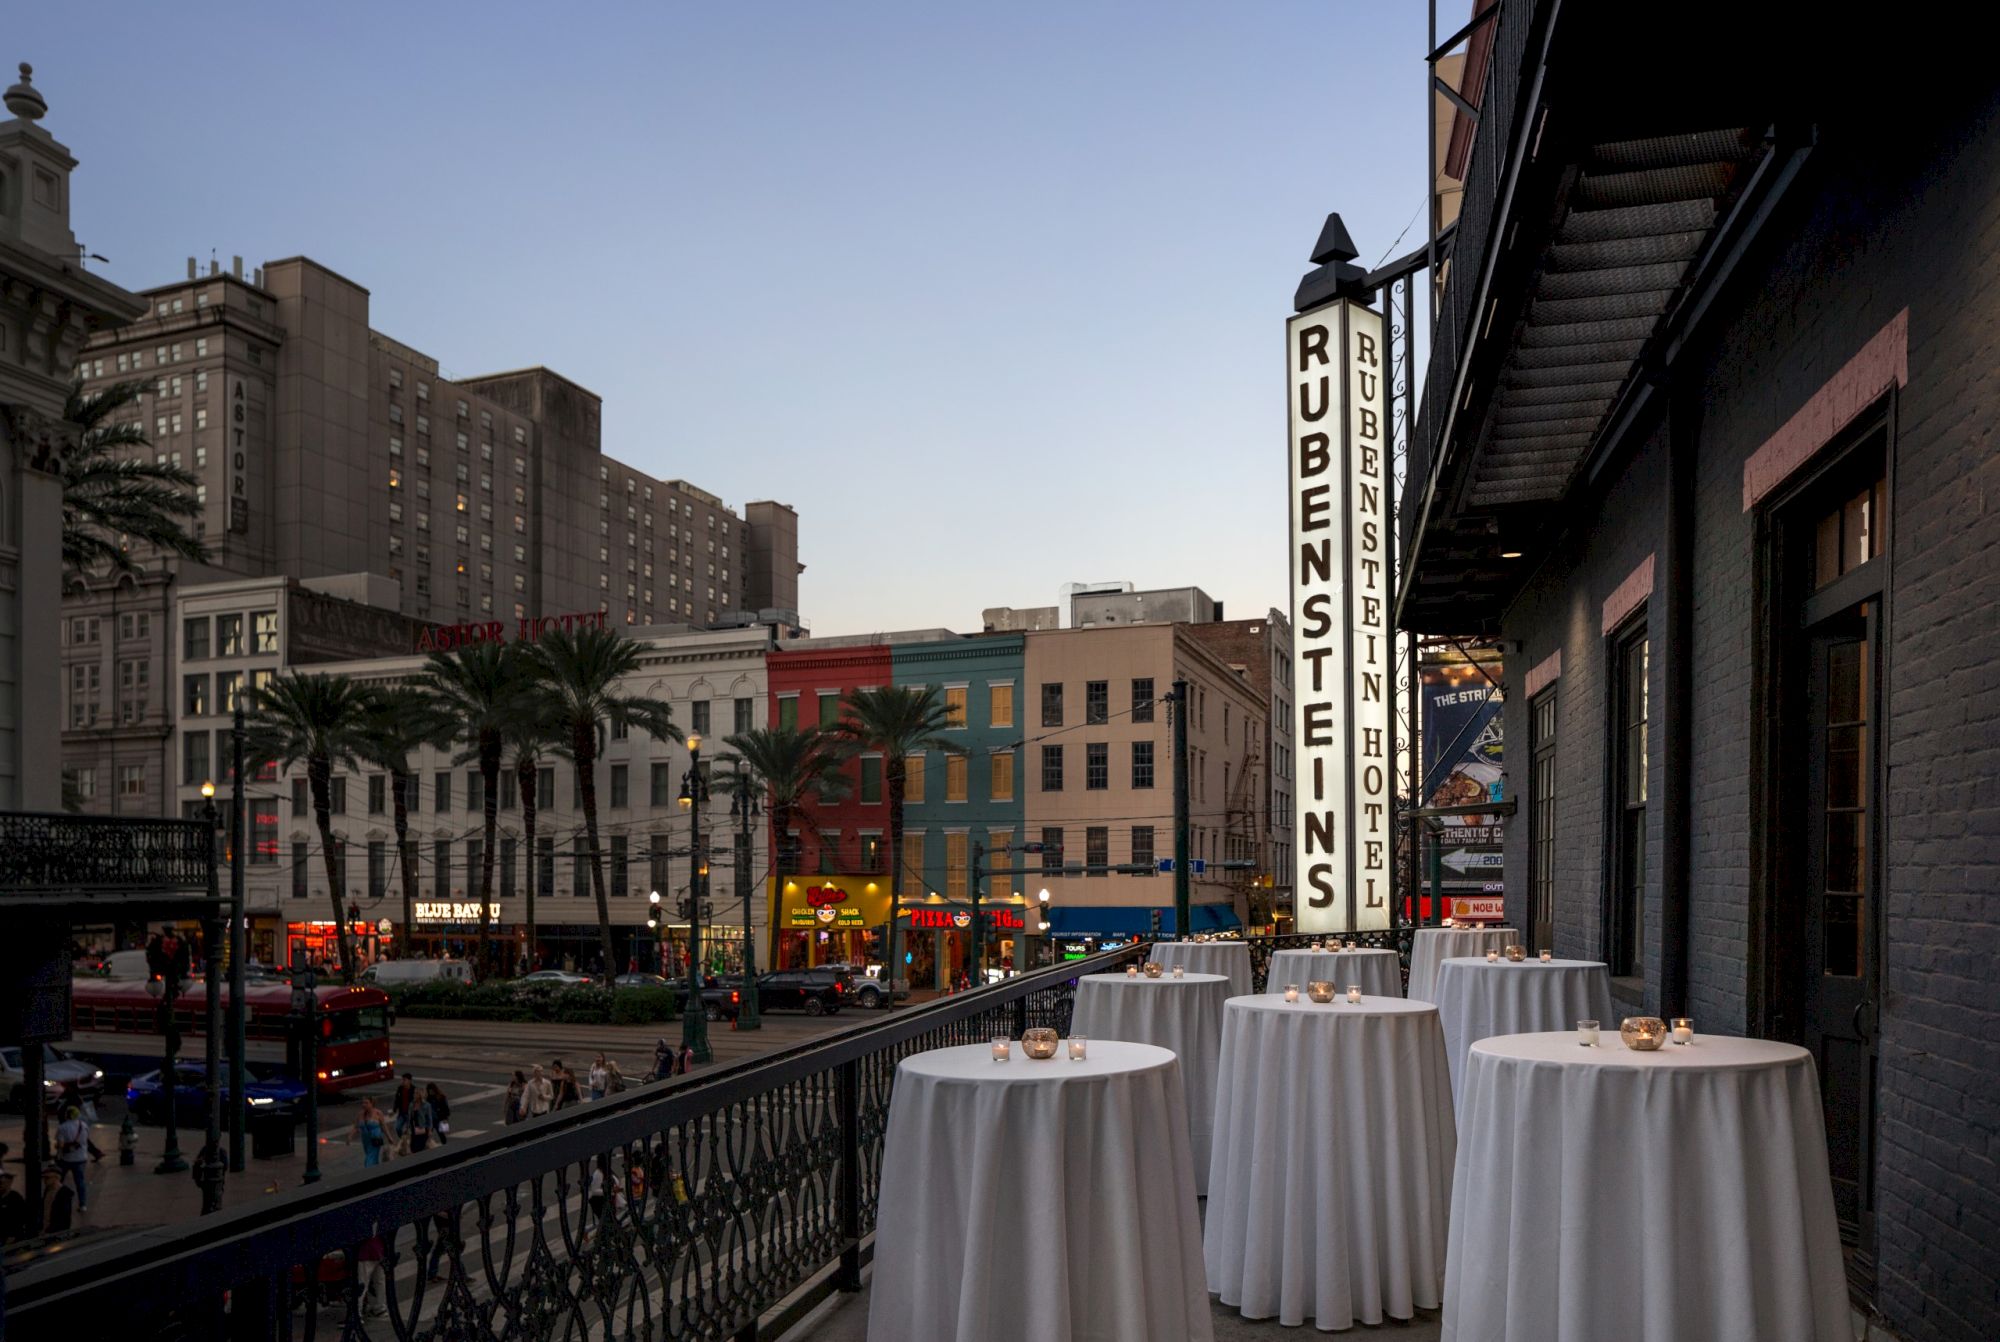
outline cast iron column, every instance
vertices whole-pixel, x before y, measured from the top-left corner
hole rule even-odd
[[[690,767],[683,784],[680,800],[689,808],[692,822],[689,910],[689,954],[687,1006],[683,1014],[683,1048],[691,1050],[694,1063],[706,1063],[712,1059],[707,1033],[701,969],[701,922],[706,862],[703,840],[702,823],[705,786],[699,769],[701,737],[691,733],[687,738],[690,755]]]
[[[742,905],[744,930],[741,997],[736,1025],[739,1030],[754,1030],[762,1028],[757,995],[757,974],[751,901],[753,885],[750,869],[751,847],[751,820],[758,812],[757,798],[748,790],[748,777],[744,760],[739,756],[737,760],[737,781],[733,804],[737,811],[738,827],[735,861],[735,877]]]

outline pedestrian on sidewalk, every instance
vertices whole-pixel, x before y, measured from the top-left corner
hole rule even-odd
[[[554,1106],[554,1086],[541,1065],[535,1065],[523,1095],[524,1117],[533,1118],[548,1114]]]
[[[652,1069],[646,1080],[650,1081],[664,1079],[674,1073],[675,1053],[665,1037],[656,1040]]]
[[[503,1123],[510,1125],[519,1121],[526,1116],[525,1107],[525,1094],[528,1084],[523,1072],[516,1068],[507,1087],[504,1104]]]
[[[402,1075],[392,1100],[391,1114],[396,1141],[395,1155],[404,1155],[410,1153],[409,1132],[409,1122],[410,1112],[417,1100],[417,1088],[412,1074],[406,1071]]]
[[[382,1163],[383,1152],[389,1137],[387,1121],[372,1097],[362,1097],[360,1113],[353,1128],[352,1139],[360,1143],[365,1167],[373,1167]]]
[[[609,1079],[605,1055],[599,1052],[588,1072],[589,1099],[593,1102],[600,1101],[607,1092]]]
[[[616,1060],[612,1059],[606,1063],[607,1079],[607,1093],[619,1093],[625,1091],[627,1082]]]
[[[87,1212],[86,1171],[89,1159],[89,1128],[79,1108],[72,1106],[65,1111],[64,1119],[57,1127],[55,1137],[59,1177],[73,1180],[76,1192],[76,1207],[79,1212]]]
[[[420,1153],[429,1147],[434,1131],[435,1118],[427,1099],[419,1094],[409,1112],[407,1126],[408,1148],[410,1154]]]
[[[0,1243],[10,1243],[27,1236],[29,1229],[29,1208],[25,1198],[13,1188],[14,1176],[11,1171],[0,1170]]]
[[[553,1059],[552,1063],[551,1078],[556,1090],[554,1106],[558,1111],[581,1102],[581,1096],[574,1073],[564,1065],[561,1059]]]
[[[42,1175],[43,1188],[42,1192],[43,1202],[42,1233],[47,1234],[66,1232],[72,1228],[76,1199],[73,1192],[63,1181],[61,1174],[54,1166],[44,1167]]]
[[[679,1072],[684,1075],[690,1073],[695,1063],[694,1051],[691,1046],[683,1043],[679,1057]]]
[[[433,1124],[433,1133],[439,1145],[446,1144],[450,1131],[450,1104],[441,1087],[436,1082],[426,1083],[425,1102],[431,1111]]]

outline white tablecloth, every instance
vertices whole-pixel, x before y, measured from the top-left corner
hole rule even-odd
[[[1444,958],[1465,957],[1482,957],[1488,948],[1504,952],[1506,945],[1521,943],[1519,933],[1512,928],[1420,928],[1414,934],[1407,994],[1411,1000],[1434,1001],[1437,966]]]
[[[1084,976],[1079,982],[1070,1033],[1098,1039],[1147,1043],[1167,1049],[1178,1056],[1187,1108],[1189,1138],[1197,1195],[1206,1194],[1215,1103],[1217,1064],[1225,1003],[1230,994],[1230,982],[1220,975],[1188,973],[1177,979],[1170,972],[1157,979],[1117,973]]]
[[[1342,993],[1351,983],[1360,985],[1367,996],[1403,997],[1399,958],[1395,951],[1383,949],[1357,948],[1349,950],[1315,952],[1308,949],[1281,950],[1273,954],[1267,976],[1267,993],[1282,993],[1287,984],[1296,984],[1303,994],[1307,983],[1316,980],[1331,980]]]
[[[1815,1067],[1804,1049],[1766,1041],[1697,1036],[1694,1043],[1641,1054],[1626,1049],[1609,1030],[1596,1049],[1580,1047],[1574,1030],[1483,1040],[1468,1054],[1451,1216],[1443,1338],[1460,1342],[1852,1342]]]
[[[1415,1308],[1436,1308],[1441,1301],[1455,1136],[1441,1032],[1433,1005],[1383,997],[1319,1004],[1260,995],[1234,998],[1226,1005],[1204,1248],[1209,1288],[1247,1317],[1297,1325],[1311,1318],[1321,1330],[1410,1318]]]
[[[1473,1043],[1490,1037],[1574,1029],[1580,1019],[1597,1019],[1604,1034],[1616,1037],[1620,1018],[1613,1015],[1607,966],[1602,962],[1565,960],[1488,963],[1484,958],[1453,958],[1440,963],[1434,990],[1445,1040],[1454,1098],[1463,1095],[1464,1060]]]
[[[1200,1231],[1179,1064],[1170,1052],[1150,1045],[1091,1040],[1085,1062],[1026,1060],[1016,1040],[1009,1063],[994,1063],[987,1043],[910,1055],[898,1067],[885,1137],[869,1320],[870,1342],[1162,1342],[1211,1342],[1211,1312],[1201,1279]]]
[[[1253,991],[1248,944],[1241,941],[1217,942],[1159,942],[1149,947],[1149,958],[1170,969],[1178,963],[1190,973],[1220,974],[1231,982],[1231,996],[1247,995]]]

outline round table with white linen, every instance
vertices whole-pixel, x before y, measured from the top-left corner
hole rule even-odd
[[[1608,1028],[1596,1047],[1581,1047],[1575,1030],[1481,1040],[1469,1052],[1462,1095],[1442,1333],[1447,1342],[1668,1342],[1694,1338],[1764,1342],[1850,1342],[1853,1338],[1815,1066],[1802,1048],[1768,1041],[1697,1035],[1691,1044],[1642,1053],[1628,1050]]]
[[[1432,999],[1439,1008],[1455,1100],[1463,1094],[1465,1058],[1475,1041],[1498,1036],[1574,1029],[1579,1019],[1596,1019],[1607,1036],[1616,1037],[1619,1021],[1613,1014],[1607,965],[1602,962],[1570,960],[1489,961],[1482,958],[1453,958],[1440,963]]]
[[[1051,1061],[1029,1060],[1015,1040],[1007,1062],[995,1062],[988,1044],[941,1048],[908,1056],[898,1066],[884,1140],[868,1333],[871,1342],[1014,1342],[1029,1338],[1051,1342],[1211,1342],[1211,1307],[1202,1287],[1199,1213],[1193,1183],[1180,1065],[1172,1053],[1152,1045],[1092,1039],[1084,1061],[1071,1061],[1064,1046]]]
[[[1378,995],[1350,1005],[1343,994],[1327,1005],[1269,995],[1232,998],[1225,1010],[1204,1243],[1208,1287],[1246,1317],[1295,1326],[1310,1320],[1324,1331],[1411,1317],[1415,1308],[1435,1308],[1441,1303],[1455,1138],[1442,1037],[1434,1005]]]
[[[1149,946],[1148,957],[1169,969],[1178,964],[1190,973],[1220,974],[1231,982],[1231,996],[1247,995],[1253,991],[1248,943],[1238,940],[1202,942],[1159,942]]]
[[[1197,1195],[1206,1194],[1215,1103],[1217,1064],[1225,1004],[1230,994],[1230,982],[1221,975],[1189,973],[1177,978],[1169,971],[1157,979],[1116,973],[1089,975],[1079,979],[1070,1032],[1093,1041],[1112,1040],[1151,1044],[1170,1050],[1179,1060],[1188,1116],[1189,1138]]]
[[[1504,952],[1506,945],[1520,942],[1519,933],[1510,928],[1436,928],[1417,928],[1413,939],[1407,995],[1412,1000],[1434,1001],[1435,979],[1439,963],[1446,958],[1465,957],[1483,957],[1488,949]]]
[[[1307,984],[1316,980],[1332,981],[1343,994],[1349,985],[1359,985],[1367,996],[1401,997],[1403,993],[1399,958],[1393,950],[1374,948],[1333,950],[1289,949],[1275,952],[1271,958],[1267,979],[1267,993],[1282,993],[1287,984],[1296,984],[1303,993]]]

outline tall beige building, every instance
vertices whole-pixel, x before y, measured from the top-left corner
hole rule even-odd
[[[449,380],[435,359],[370,327],[368,290],[315,261],[297,256],[253,269],[190,266],[186,280],[146,291],[147,311],[135,324],[91,340],[77,368],[87,390],[145,377],[153,386],[132,411],[157,458],[180,464],[199,478],[199,532],[213,554],[208,567],[142,556],[145,578],[100,576],[74,582],[63,606],[63,759],[84,810],[156,814],[171,809],[168,688],[179,682],[169,578],[184,583],[270,575],[309,581],[343,577],[419,622],[513,622],[530,617],[598,611],[625,625],[742,623],[745,608],[797,618],[797,519],[786,504],[754,502],[740,514],[692,483],[642,473],[601,451],[601,399],[592,391],[544,367]]]

